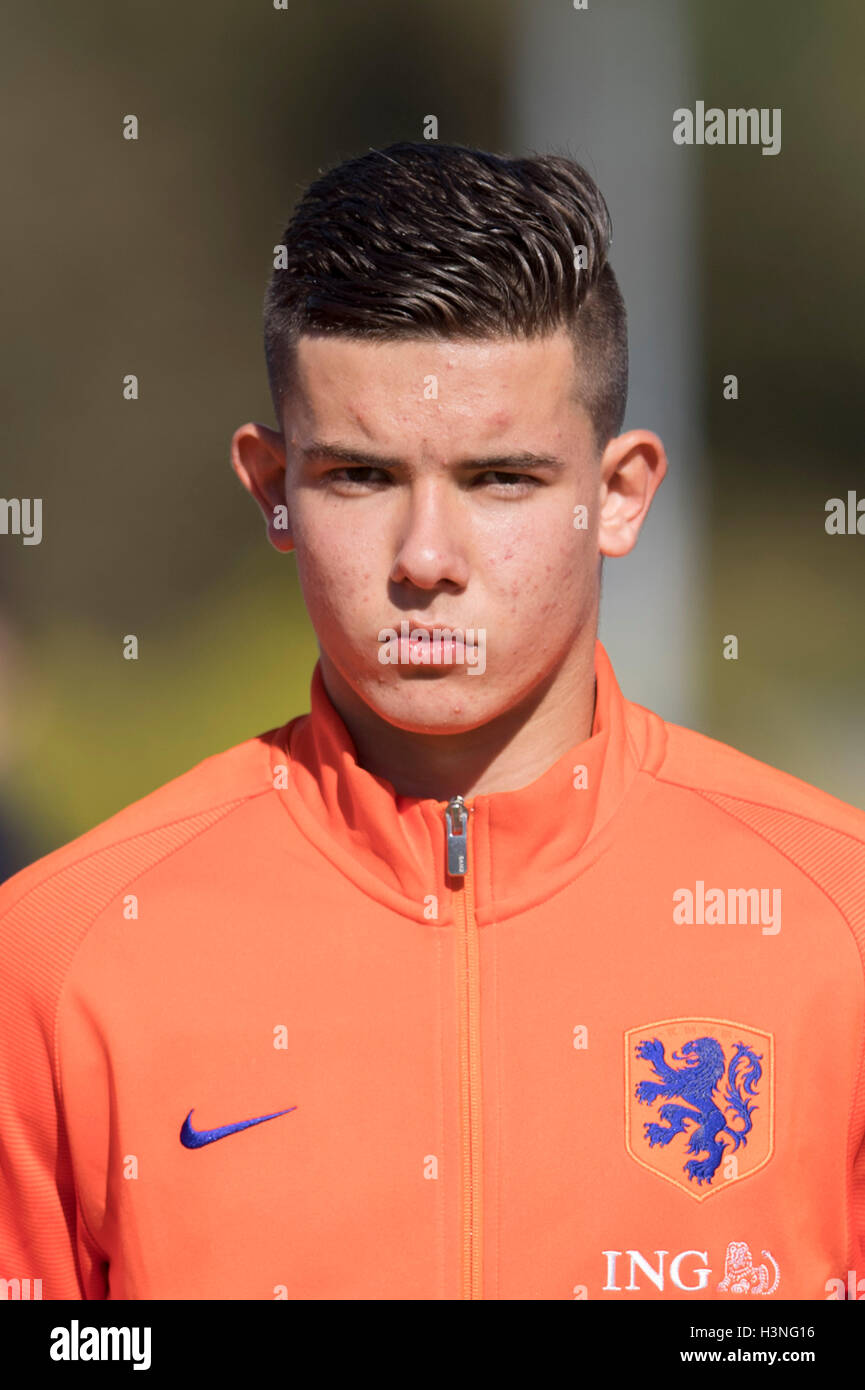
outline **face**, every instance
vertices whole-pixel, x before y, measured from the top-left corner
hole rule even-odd
[[[282,435],[251,424],[234,435],[235,468],[261,505],[277,548],[295,550],[302,591],[319,643],[326,685],[336,683],[392,724],[409,731],[460,733],[478,727],[519,704],[543,682],[554,680],[595,637],[600,555],[623,553],[634,543],[643,501],[638,478],[647,476],[645,443],[598,454],[589,417],[577,398],[573,345],[564,331],[537,340],[363,342],[335,336],[299,339],[294,387],[284,409]],[[399,641],[405,621],[409,630],[449,628],[464,642]],[[273,508],[286,504],[288,529],[273,526]]]

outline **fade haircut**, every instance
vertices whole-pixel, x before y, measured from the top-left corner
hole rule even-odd
[[[309,185],[281,238],[286,264],[271,273],[264,304],[265,356],[277,421],[291,385],[295,345],[300,336],[330,334],[377,341],[416,338],[537,338],[564,326],[574,341],[580,400],[589,413],[599,449],[621,430],[627,395],[628,357],[625,307],[608,256],[612,228],[606,202],[591,176],[576,162],[561,156],[509,158],[465,147],[407,141],[342,162]],[[576,269],[575,251],[584,246],[585,268]]]

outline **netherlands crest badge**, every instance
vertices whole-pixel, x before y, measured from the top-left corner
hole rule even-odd
[[[701,1202],[763,1168],[772,1156],[774,1145],[774,1034],[728,1020],[701,1018],[675,1018],[647,1024],[625,1032],[625,1133],[627,1150],[636,1161]]]

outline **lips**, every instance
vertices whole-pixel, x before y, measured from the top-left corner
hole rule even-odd
[[[389,665],[468,667],[471,673],[481,673],[485,668],[485,634],[483,629],[463,629],[457,626],[435,625],[428,622],[412,623],[408,618],[399,621],[399,632],[395,627],[380,629],[378,639],[380,645],[379,662]]]
[[[467,640],[464,630],[457,625],[445,624],[415,623],[407,619],[401,619],[398,627],[380,630],[379,642],[398,643],[401,662],[439,664],[463,660],[467,654],[472,655],[475,649],[474,634],[470,632]]]
[[[428,643],[445,646],[450,645],[465,645],[465,638],[451,629],[451,635],[446,638],[440,635],[436,636],[434,629],[424,629],[424,633],[429,633],[428,638],[414,636],[414,630],[409,638],[400,638],[400,640],[408,641],[410,645],[420,646]]]
[[[382,630],[401,632],[404,623],[412,634],[417,631],[426,632],[431,635],[436,632],[447,630],[459,635],[464,631],[460,624],[443,621],[432,624],[404,619],[395,622],[389,629]],[[385,637],[380,637],[380,641],[389,640]],[[461,636],[455,640],[464,640]]]
[[[465,644],[462,638],[455,638],[444,640],[431,635],[428,640],[410,639],[400,639],[401,660],[412,665],[424,665],[437,666],[459,664],[464,661],[466,654]]]
[[[443,623],[437,626],[413,624],[407,624],[407,632],[398,627],[390,630],[398,635],[396,639],[402,649],[416,650],[429,648],[433,651],[443,651],[449,648],[473,651],[476,645],[473,639],[466,640],[463,630],[451,624]],[[379,638],[380,643],[394,639],[386,636]],[[443,632],[449,632],[449,636],[443,637]]]

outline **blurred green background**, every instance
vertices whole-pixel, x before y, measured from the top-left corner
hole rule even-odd
[[[228,468],[232,429],[249,417],[273,422],[260,343],[260,306],[274,242],[304,184],[335,160],[421,134],[424,114],[438,113],[440,140],[511,151],[509,102],[522,0],[374,0],[292,0],[287,11],[233,0],[189,0],[175,10],[156,4],[48,3],[8,11],[3,22],[5,215],[3,219],[5,442],[0,493],[45,499],[41,546],[0,536],[0,765],[6,873],[81,832],[201,759],[305,710],[316,645],[296,584],[294,561],[269,549],[257,511]],[[686,7],[700,85],[710,104],[782,106],[784,143],[780,157],[739,159],[739,149],[699,152],[699,200],[705,519],[706,631],[694,652],[702,698],[689,723],[857,804],[865,806],[863,741],[865,537],[828,537],[823,529],[825,499],[865,485],[858,431],[865,287],[861,266],[865,124],[861,7],[842,0],[804,7],[739,0]],[[718,633],[748,632],[749,680],[717,657]],[[714,384],[730,370],[748,387],[732,410]],[[140,400],[121,399],[125,373],[138,373]],[[138,142],[120,138],[125,113],[140,118]],[[122,660],[124,634],[140,637],[140,660]]]

